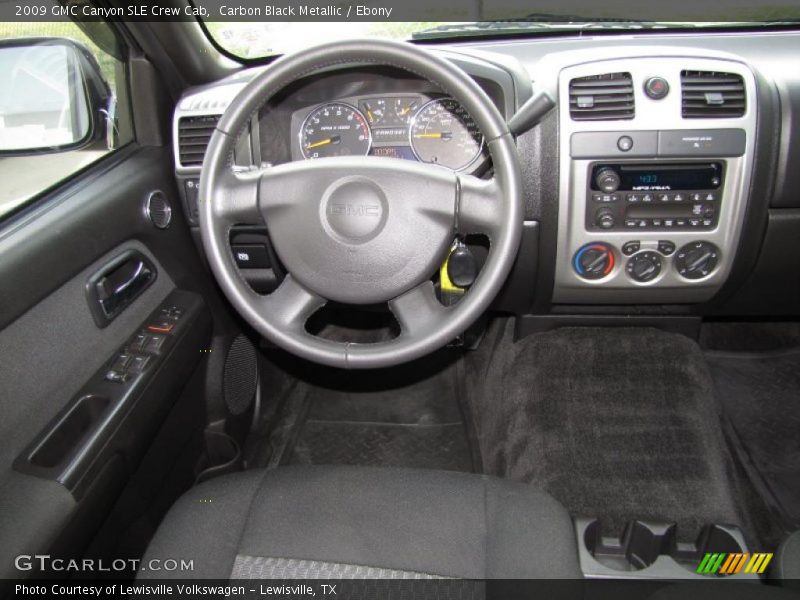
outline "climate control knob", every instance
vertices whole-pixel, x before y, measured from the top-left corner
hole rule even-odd
[[[611,193],[617,191],[621,182],[620,178],[616,171],[610,168],[603,168],[598,171],[595,178],[595,182],[598,189],[606,193]]]
[[[718,248],[709,242],[700,241],[688,244],[680,248],[675,255],[674,262],[675,268],[680,275],[686,279],[695,280],[703,278],[711,274],[716,267],[718,263],[720,253]]]
[[[574,269],[579,276],[588,280],[595,280],[604,278],[613,271],[615,263],[615,258],[613,249],[607,244],[598,242],[584,245],[575,253],[573,260],[573,265]]]
[[[661,258],[657,253],[650,251],[646,251],[637,254],[630,258],[626,266],[626,272],[633,280],[641,283],[645,283],[653,280],[660,274],[662,266],[661,262]]]

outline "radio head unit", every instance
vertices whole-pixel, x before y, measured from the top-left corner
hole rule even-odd
[[[696,163],[603,163],[591,163],[586,194],[586,227],[588,231],[653,230],[709,230],[716,227],[721,201],[720,193],[724,180],[724,164],[720,162]]]

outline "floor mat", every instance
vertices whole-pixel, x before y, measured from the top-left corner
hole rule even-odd
[[[443,351],[425,360],[395,368],[373,371],[351,372],[306,365],[297,382],[286,391],[281,418],[266,436],[253,435],[253,439],[261,440],[258,448],[251,448],[249,466],[276,466],[280,464],[335,464],[385,466],[473,471],[472,453],[458,397],[457,354]]]
[[[800,348],[790,351],[755,353],[727,352],[707,352],[719,399],[735,438],[737,450],[742,454],[741,459],[753,483],[769,505],[776,511],[785,530],[800,529]]]
[[[636,518],[678,522],[679,537],[690,540],[708,522],[735,524],[745,529],[731,491],[728,471],[730,463],[722,438],[714,402],[711,378],[699,345],[682,336],[651,329],[623,328],[572,328],[531,335],[513,344],[510,326],[497,330],[470,361],[470,401],[486,473],[537,483],[562,502],[573,516],[601,517],[607,533],[619,533],[627,519]]]

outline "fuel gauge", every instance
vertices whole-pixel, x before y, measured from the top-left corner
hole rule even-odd
[[[386,113],[386,101],[382,99],[370,99],[361,102],[361,109],[367,118],[368,123],[371,127],[380,126],[384,120]]]

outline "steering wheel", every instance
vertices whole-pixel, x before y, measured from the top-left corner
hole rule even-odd
[[[292,354],[326,365],[355,369],[392,366],[423,356],[453,340],[486,311],[506,279],[518,251],[522,227],[521,178],[516,148],[506,123],[488,96],[465,72],[448,61],[412,44],[375,40],[358,40],[316,46],[274,61],[242,90],[219,120],[205,156],[199,190],[201,235],[210,267],[230,302],[261,335]],[[486,180],[433,165],[385,157],[333,157],[283,164],[255,171],[236,172],[231,168],[234,144],[248,122],[267,99],[290,83],[318,70],[347,64],[396,66],[430,81],[462,104],[480,128],[494,166],[493,178]],[[305,327],[308,318],[329,300],[356,305],[386,303],[400,325],[400,334],[390,341],[368,344],[330,341],[310,334]],[[272,243],[288,274],[274,292],[265,296],[254,292],[239,273],[230,249],[230,231],[235,224],[266,223]],[[490,252],[478,277],[464,297],[455,306],[445,307],[437,300],[431,278],[443,262],[456,235],[483,233],[490,239]]]

